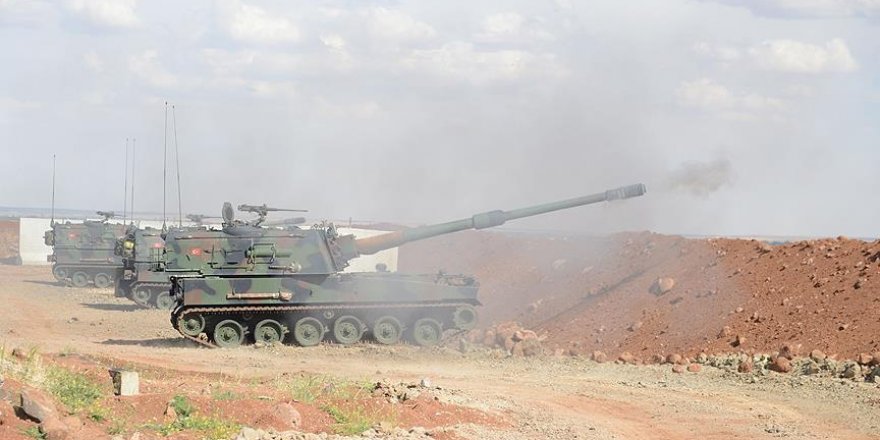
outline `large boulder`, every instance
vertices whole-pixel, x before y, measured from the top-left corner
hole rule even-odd
[[[42,422],[48,419],[53,418],[59,419],[58,413],[52,400],[47,395],[40,391],[32,388],[25,388],[21,394],[21,408],[25,414],[39,422]]]

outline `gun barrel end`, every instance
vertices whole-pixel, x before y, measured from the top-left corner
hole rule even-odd
[[[618,188],[606,191],[606,199],[610,201],[615,200],[626,199],[641,196],[645,194],[647,190],[644,184],[639,183]]]

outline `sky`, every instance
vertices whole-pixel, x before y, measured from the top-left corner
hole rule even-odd
[[[136,139],[135,202],[137,210],[162,211],[163,151],[167,148],[167,211],[176,211],[178,158],[183,211],[216,215],[224,201],[309,209],[309,217],[423,223],[450,220],[493,209],[508,209],[592,193],[631,183],[646,183],[648,194],[638,199],[556,213],[516,223],[513,227],[592,232],[635,230],[704,235],[879,236],[877,194],[880,175],[880,0],[648,1],[543,2],[273,1],[0,0],[0,206],[49,207],[53,153],[57,161],[57,207],[123,210],[126,139]]]

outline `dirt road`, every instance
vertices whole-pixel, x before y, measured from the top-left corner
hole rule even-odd
[[[167,312],[140,309],[125,300],[113,298],[110,291],[91,289],[79,290],[55,285],[46,267],[0,266],[0,343],[6,347],[37,347],[41,353],[77,353],[93,359],[163,371],[145,378],[146,388],[161,388],[160,380],[175,384],[206,373],[220,373],[230,382],[270,380],[286,373],[327,374],[340,379],[377,381],[382,379],[409,382],[426,378],[444,390],[442,399],[452,405],[478,410],[493,417],[492,423],[467,420],[446,422],[446,438],[493,439],[624,439],[757,438],[856,439],[880,438],[880,388],[872,383],[782,375],[743,375],[705,367],[698,373],[674,374],[668,366],[636,366],[598,363],[574,358],[508,358],[485,353],[463,354],[447,349],[387,348],[368,344],[351,347],[325,346],[309,349],[295,347],[223,350],[194,347],[171,330]]]

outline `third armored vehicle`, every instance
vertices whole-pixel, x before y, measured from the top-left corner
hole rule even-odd
[[[445,329],[468,330],[477,324],[478,282],[470,276],[442,274],[408,275],[387,272],[367,273],[342,273],[350,260],[415,241],[463,230],[495,227],[511,220],[593,203],[639,196],[645,193],[644,185],[636,184],[591,195],[509,211],[491,211],[456,221],[407,229],[366,238],[338,234],[333,224],[323,223],[306,230],[295,227],[271,229],[234,220],[231,205],[224,205],[224,230],[204,231],[170,231],[165,242],[164,268],[171,276],[175,304],[171,318],[172,325],[184,336],[225,347],[236,346],[246,341],[279,342],[291,339],[303,347],[319,344],[329,332],[333,341],[343,344],[357,343],[366,335],[383,344],[394,344],[404,337],[417,344],[427,346],[438,343]]]
[[[119,297],[127,297],[143,307],[154,307],[162,309],[168,309],[174,304],[169,294],[171,284],[167,273],[150,270],[155,268],[164,248],[163,230],[149,227],[141,228],[131,224],[126,231],[125,235],[118,239],[116,246],[116,254],[122,258],[123,265],[120,269],[115,294]]]
[[[117,271],[122,265],[122,259],[114,254],[116,239],[124,233],[124,225],[109,223],[109,219],[115,215],[111,212],[97,211],[104,219],[99,221],[87,220],[82,223],[52,222],[52,229],[46,231],[44,235],[45,245],[53,247],[53,253],[48,256],[48,261],[53,263],[53,275],[60,281],[67,282],[76,287],[86,287],[91,281],[96,287],[105,288],[113,285]]]

